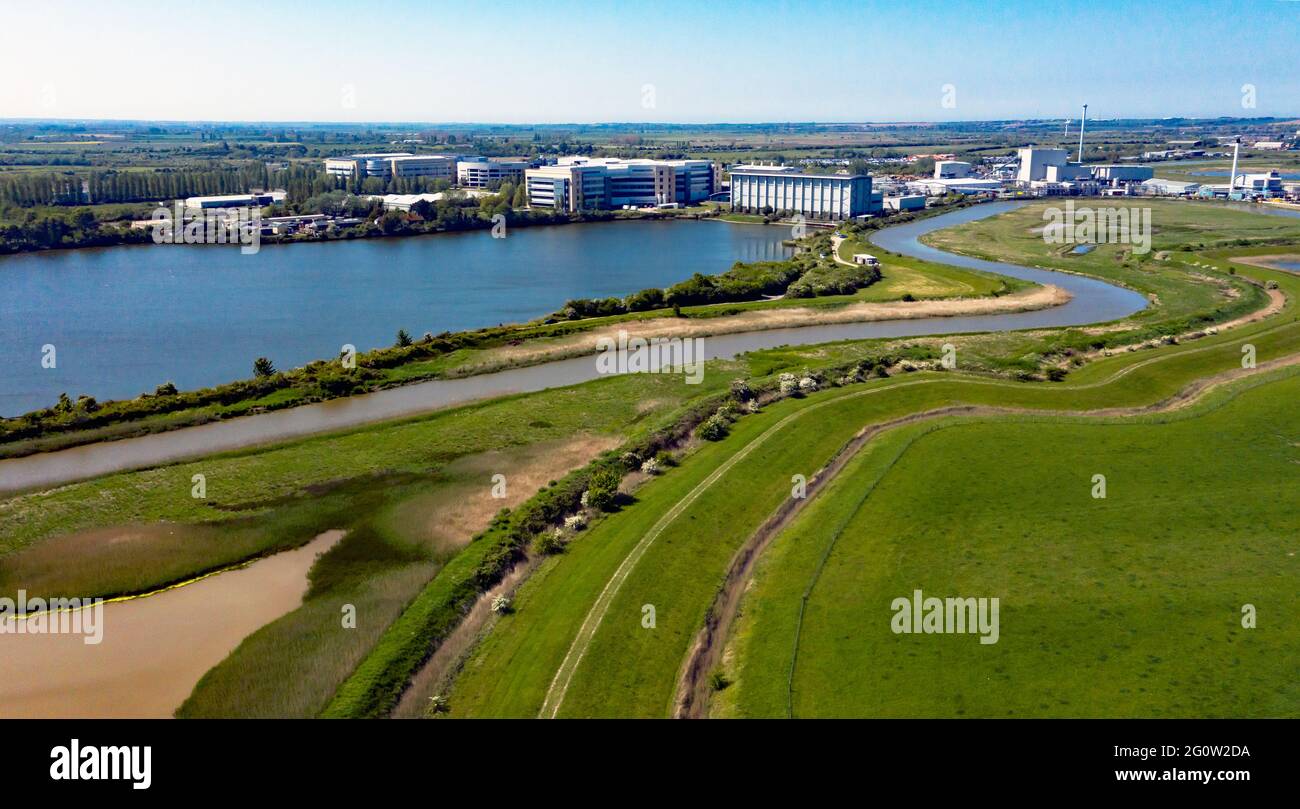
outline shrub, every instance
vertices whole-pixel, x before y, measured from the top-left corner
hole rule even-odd
[[[1052,367],[1046,370],[1047,380],[1054,382],[1061,382],[1067,377],[1067,370],[1059,367]]]
[[[729,431],[728,423],[726,419],[715,414],[702,423],[695,431],[697,436],[703,440],[716,441],[723,439],[728,435]]]
[[[593,474],[589,483],[586,495],[586,505],[604,511],[611,511],[616,507],[619,485],[622,478],[615,472],[608,469],[603,469]]]
[[[782,373],[779,377],[779,390],[782,395],[790,395],[794,393],[798,390],[798,379],[793,373]]]
[[[577,532],[584,529],[587,524],[587,519],[585,514],[581,513],[576,513],[565,518],[564,525],[566,529]]]
[[[564,545],[561,530],[557,529],[552,532],[544,532],[536,536],[531,543],[531,548],[533,553],[540,556],[553,555],[562,552]]]

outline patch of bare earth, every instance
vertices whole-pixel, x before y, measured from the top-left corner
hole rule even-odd
[[[528,343],[494,349],[489,360],[473,368],[479,370],[504,365],[524,365],[564,356],[577,356],[596,352],[601,338],[617,340],[621,331],[631,338],[674,338],[697,337],[819,325],[997,314],[1043,309],[1065,304],[1072,297],[1064,290],[1051,284],[996,297],[847,304],[836,308],[800,307],[744,311],[733,315],[708,318],[662,318],[626,321],[541,343]]]
[[[485,452],[458,459],[444,468],[443,473],[452,479],[429,494],[416,497],[396,508],[395,518],[416,538],[438,552],[451,552],[464,546],[473,536],[487,527],[493,516],[503,508],[515,508],[550,482],[587,463],[599,454],[620,444],[622,440],[616,436],[582,434],[567,439],[539,443],[507,450]],[[504,497],[494,497],[492,481],[495,474],[505,475]]]

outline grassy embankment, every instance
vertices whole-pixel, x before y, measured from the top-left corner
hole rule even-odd
[[[1288,619],[1300,606],[1294,539],[1300,527],[1294,492],[1300,490],[1294,405],[1300,377],[1292,370],[1275,381],[1221,392],[1189,412],[1097,423],[1072,418],[952,420],[897,430],[863,452],[773,544],[750,591],[726,676],[735,681],[717,706],[719,716],[1151,716],[1294,716],[1300,714],[1292,657],[1300,632]],[[982,646],[975,635],[896,635],[890,629],[891,601],[917,590],[936,597],[999,597],[1001,634],[996,644]],[[1245,603],[1258,610],[1258,628],[1241,626]],[[1092,497],[1094,473],[1106,476],[1106,499]],[[787,675],[793,670],[791,695],[787,703]]]
[[[475,653],[451,696],[453,716],[536,715],[567,656],[573,674],[558,715],[663,715],[670,710],[679,668],[730,558],[744,537],[787,496],[791,473],[809,474],[829,458],[828,447],[838,447],[862,426],[957,403],[1038,410],[1079,410],[1148,405],[1172,395],[1193,379],[1239,367],[1242,341],[1253,342],[1262,361],[1300,352],[1300,328],[1296,323],[1297,280],[1284,274],[1251,270],[1251,276],[1279,282],[1292,299],[1288,308],[1274,318],[1191,343],[1120,355],[1079,368],[1064,385],[1027,386],[947,375],[922,375],[871,383],[865,391],[851,387],[810,397],[808,410],[820,402],[815,415],[767,432],[793,404],[785,401],[759,416],[747,417],[713,455],[700,454],[684,467],[676,481],[658,480],[637,494],[642,501],[628,514],[606,521],[521,588],[516,613],[500,619]],[[687,490],[697,497],[671,521],[662,537],[646,548],[591,632],[593,594],[601,592],[630,552],[647,536],[644,527],[681,500]],[[705,466],[712,457],[715,467],[744,450],[749,454],[713,480]],[[641,628],[642,605],[658,604],[656,629]],[[589,640],[573,644],[583,621],[588,620]],[[689,486],[693,480],[708,481],[699,491]],[[643,504],[649,515],[633,515]]]

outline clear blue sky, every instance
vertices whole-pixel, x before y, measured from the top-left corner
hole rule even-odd
[[[965,120],[1073,116],[1085,100],[1096,118],[1300,114],[1300,3],[1293,0],[1095,0],[1091,2],[926,0],[875,2],[658,1],[601,3],[553,2],[309,2],[41,0],[6,4],[0,63],[0,117],[365,121],[508,122],[668,121],[685,122]],[[1255,108],[1242,107],[1242,85],[1255,86]]]

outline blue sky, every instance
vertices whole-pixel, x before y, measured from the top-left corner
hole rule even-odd
[[[1300,116],[1300,2],[1289,0],[1095,0],[1091,2],[926,0],[878,2],[561,2],[260,2],[44,1],[7,4],[0,60],[0,117],[365,121],[500,122],[662,121],[685,122],[968,120],[1075,115],[1085,100],[1098,118],[1242,115]],[[1253,85],[1255,107],[1243,107],[1243,85]]]

